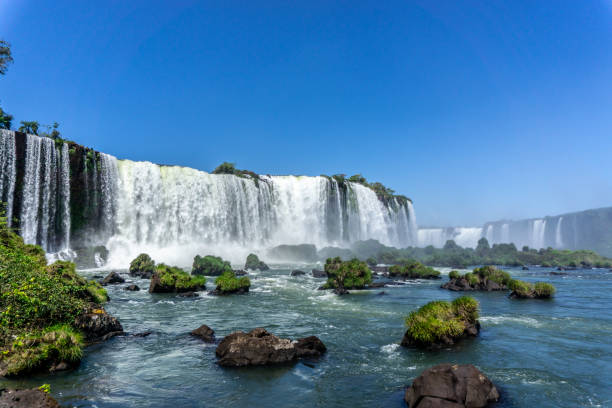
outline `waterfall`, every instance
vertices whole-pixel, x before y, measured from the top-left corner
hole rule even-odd
[[[6,130],[0,130],[0,202],[6,203],[5,214],[9,228],[12,224],[13,214],[13,203],[16,180],[16,152],[15,137],[13,132]]]
[[[491,224],[487,226],[485,236],[486,238],[490,245],[491,244],[494,242],[494,226]]]
[[[530,247],[538,249],[545,247],[545,240],[546,220],[542,219],[531,220],[531,227]]]
[[[65,142],[62,146],[61,155],[60,186],[60,201],[62,208],[62,224],[63,236],[62,249],[66,249],[70,248],[71,217],[70,216],[70,167],[68,146]]]
[[[556,227],[555,238],[555,245],[558,249],[563,247],[562,234],[562,230],[561,232],[563,218],[561,215],[558,220]]]
[[[417,239],[419,247],[433,246],[439,248],[443,246],[447,239],[444,229],[440,228],[420,228],[417,233],[419,238]]]
[[[478,241],[482,236],[482,228],[478,227],[459,227],[454,229],[453,234],[453,238],[457,245],[467,248],[476,248]]]
[[[504,223],[501,227],[501,243],[509,243],[511,242],[510,237],[510,227],[508,223]]]

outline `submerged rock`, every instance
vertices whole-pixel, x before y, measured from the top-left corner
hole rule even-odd
[[[414,380],[411,386],[406,390],[405,399],[410,408],[432,408],[436,407],[445,408],[481,408],[499,400],[499,394],[495,386],[484,374],[471,364],[463,365],[439,364],[426,370]]]
[[[197,337],[201,339],[205,342],[212,343],[215,341],[214,330],[210,328],[210,327],[206,325],[203,325],[198,328],[190,332],[191,335]]]
[[[327,273],[325,271],[314,269],[312,269],[312,276],[316,278],[325,278],[327,277]]]
[[[140,289],[137,285],[133,284],[131,284],[127,286],[126,285],[125,290],[130,291],[139,291]]]
[[[178,293],[177,297],[183,297],[187,298],[194,297],[199,297],[199,295],[197,292],[189,291],[187,292]]]
[[[85,334],[86,340],[93,342],[106,340],[114,336],[124,334],[123,329],[118,319],[110,315],[103,308],[93,308],[75,318],[74,326]]]
[[[305,272],[300,270],[293,270],[290,275],[293,276],[298,276],[305,275]]]
[[[140,277],[146,279],[150,279],[155,271],[155,263],[148,254],[144,253],[138,255],[135,259],[131,261],[129,269],[129,275],[134,276]]]
[[[125,279],[121,277],[118,273],[114,271],[110,273],[102,280],[101,284],[103,285],[124,283]]]
[[[222,366],[231,367],[278,364],[292,362],[301,357],[318,357],[326,351],[324,344],[317,338],[313,336],[293,342],[288,339],[282,339],[268,332],[262,328],[258,328],[246,333],[240,331],[232,333],[222,340],[216,350],[216,355],[219,359],[218,364]]]
[[[236,270],[233,270],[234,274],[237,276],[246,276],[247,274],[248,273],[244,270],[240,269]]]
[[[60,408],[59,403],[51,396],[47,393],[37,388],[27,389],[22,390],[12,389],[0,389],[0,408]]]

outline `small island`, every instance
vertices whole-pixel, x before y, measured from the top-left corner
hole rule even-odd
[[[347,294],[349,289],[363,289],[372,282],[372,274],[366,263],[355,259],[343,262],[340,257],[328,258],[325,265],[325,271],[328,277],[327,281],[322,287],[322,289],[333,289],[335,294]]]
[[[158,264],[152,277],[149,289],[149,293],[183,293],[200,291],[205,289],[206,279],[204,276],[191,276],[180,268],[166,265],[164,264]]]

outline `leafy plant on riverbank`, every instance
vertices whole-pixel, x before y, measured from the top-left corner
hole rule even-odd
[[[372,274],[366,263],[355,259],[344,262],[338,257],[334,258],[327,258],[325,266],[325,272],[327,273],[328,279],[326,283],[323,287],[326,289],[361,289],[372,282]]]
[[[53,364],[63,361],[68,364],[77,363],[81,358],[83,342],[83,335],[73,326],[75,319],[94,304],[101,304],[108,299],[106,292],[98,283],[88,281],[76,273],[74,263],[61,261],[47,266],[43,250],[38,246],[24,244],[23,239],[7,227],[5,218],[0,217],[0,372],[4,375],[17,375],[41,369],[49,369]]]

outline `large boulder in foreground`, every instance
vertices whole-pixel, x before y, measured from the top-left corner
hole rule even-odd
[[[464,337],[474,337],[479,334],[480,326],[478,319],[479,304],[474,298],[463,296],[450,303],[445,301],[433,301],[410,313],[406,320],[407,329],[401,343],[402,346],[429,349],[436,349],[451,346],[460,339]]]
[[[233,367],[279,364],[291,362],[303,357],[317,357],[325,353],[326,349],[323,343],[317,338],[313,336],[293,342],[289,339],[282,339],[268,332],[262,328],[258,328],[246,333],[241,331],[232,333],[222,340],[216,350],[216,355],[219,359],[218,364],[222,366]]]
[[[431,408],[435,407],[446,408],[481,408],[499,400],[499,393],[491,381],[480,371],[471,364],[463,365],[440,364],[425,370],[412,384],[406,391],[405,400],[410,408]]]
[[[155,271],[155,263],[148,254],[144,253],[138,255],[135,259],[131,261],[129,268],[129,273],[131,276],[135,276],[146,279],[150,279]]]
[[[39,389],[33,388],[35,389],[26,389],[22,390],[10,389],[4,389],[0,390],[0,408],[60,408],[59,403],[47,393]]]

